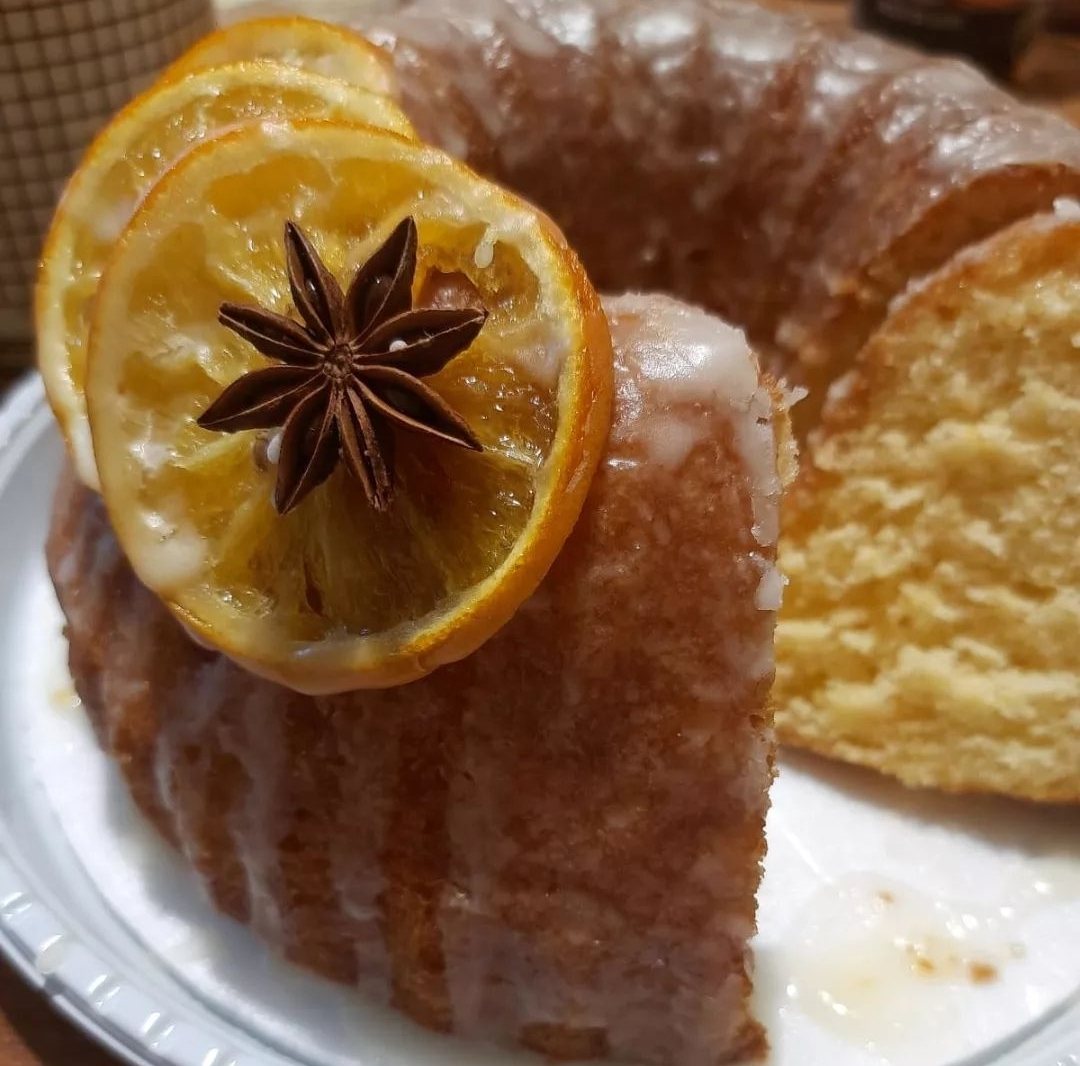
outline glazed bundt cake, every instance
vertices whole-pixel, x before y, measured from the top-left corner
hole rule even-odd
[[[1075,225],[1018,224],[1069,202],[1080,187],[1080,132],[1055,115],[1022,105],[963,63],[920,55],[862,34],[730,0],[677,0],[661,9],[647,0],[425,0],[365,30],[393,55],[406,108],[423,133],[535,200],[557,219],[600,288],[663,290],[717,311],[746,330],[771,370],[810,392],[791,412],[801,447],[801,479],[786,522],[780,561],[794,585],[778,628],[777,718],[781,739],[881,769],[914,784],[1060,800],[1080,800],[1080,721],[1073,696],[1080,679],[1069,642],[1075,577],[1067,532],[1080,522],[1065,428],[1080,385],[1071,338],[1080,336],[1080,249]],[[1011,387],[1042,391],[1046,428],[1021,427]],[[850,428],[833,440],[845,386],[859,384],[859,454]],[[986,468],[1013,433],[1028,465]],[[985,444],[934,451],[946,427]],[[889,408],[900,381],[911,395]],[[908,469],[918,439],[921,470]],[[829,396],[840,408],[821,420]],[[971,569],[974,544],[985,557]]]
[[[793,411],[804,454],[780,559],[794,577],[779,630],[778,711],[785,738],[925,784],[1078,799],[1074,757],[1080,740],[1067,635],[1075,614],[1069,534],[1080,518],[1070,465],[1071,419],[1080,389],[1072,362],[1079,225],[1066,218],[1080,192],[1080,133],[1049,115],[1021,106],[966,67],[732,1],[425,0],[361,26],[392,58],[405,111],[422,135],[548,210],[605,290],[663,290],[736,322],[774,371],[809,393]],[[554,1057],[607,1057],[698,1066],[760,1053],[764,1037],[748,1011],[747,940],[752,931],[771,754],[772,629],[785,583],[775,565],[781,480],[788,467],[784,407],[737,330],[668,297],[628,296],[606,302],[618,362],[616,414],[607,450],[576,527],[540,588],[479,651],[407,686],[311,698],[254,678],[224,656],[197,646],[130,569],[97,497],[68,475],[59,490],[48,558],[68,625],[74,681],[105,749],[114,755],[140,807],[189,859],[216,903],[296,961],[392,1004],[428,1026],[535,1048]]]
[[[117,760],[139,806],[196,868],[213,900],[295,961],[401,1009],[428,1027],[528,1046],[561,1058],[608,1057],[641,1062],[719,1063],[757,1054],[764,1047],[760,1026],[749,1017],[747,940],[752,935],[772,753],[768,695],[773,673],[772,633],[782,585],[774,563],[782,469],[789,461],[772,394],[741,334],[704,313],[662,297],[627,296],[606,303],[616,351],[617,403],[608,450],[577,526],[541,588],[479,652],[410,685],[312,699],[255,678],[221,655],[200,649],[129,569],[97,497],[67,474],[58,494],[48,558],[68,624],[73,679],[103,745]]]

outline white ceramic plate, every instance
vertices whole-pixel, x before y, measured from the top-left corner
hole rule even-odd
[[[61,448],[36,379],[27,379],[0,411],[0,878],[0,949],[73,1020],[131,1062],[163,1066],[506,1066],[537,1061],[426,1033],[382,1009],[360,1003],[347,991],[300,972],[270,955],[241,927],[213,913],[182,864],[136,815],[119,779],[96,747],[69,685],[59,612],[45,570],[42,549]],[[784,758],[768,826],[769,851],[756,948],[758,1009],[774,1043],[771,1066],[1080,1066],[1080,809],[1044,808],[989,799],[964,799],[909,792],[871,775],[802,757]]]

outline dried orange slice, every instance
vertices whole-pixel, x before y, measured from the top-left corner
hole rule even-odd
[[[142,195],[176,158],[208,134],[243,122],[287,117],[347,118],[411,135],[411,126],[393,101],[338,80],[262,60],[212,68],[150,90],[127,106],[96,139],[70,181],[55,215],[44,248],[35,297],[38,358],[47,393],[82,481],[94,488],[98,483],[82,396],[86,336],[90,310],[104,260]]]
[[[343,26],[300,16],[270,16],[241,21],[224,27],[204,37],[176,60],[161,76],[162,81],[179,79],[206,68],[245,60],[267,59],[344,80],[379,94],[393,94],[394,78],[388,58],[379,48],[357,33]]]
[[[121,544],[138,575],[196,635],[263,675],[306,692],[324,692],[404,683],[471,652],[502,626],[540,581],[575,523],[608,433],[612,386],[611,341],[597,296],[558,230],[536,210],[438,150],[369,127],[313,122],[235,130],[195,148],[158,182],[125,230],[103,274],[90,333],[87,402],[105,502]],[[363,404],[341,393],[335,415],[325,391],[363,349]],[[393,478],[393,494],[379,502],[380,462]],[[436,400],[398,373],[403,358]],[[361,339],[346,351],[338,327]],[[434,433],[415,433],[408,420],[425,421]]]

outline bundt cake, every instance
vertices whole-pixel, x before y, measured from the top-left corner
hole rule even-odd
[[[49,548],[50,567],[68,623],[73,678],[103,746],[116,758],[139,806],[192,863],[216,904],[297,962],[397,1007],[429,1027],[528,1046],[561,1058],[606,1057],[642,1062],[719,1063],[761,1052],[763,1033],[749,1015],[748,937],[752,934],[773,752],[768,695],[773,673],[772,632],[782,587],[775,558],[781,471],[789,459],[771,394],[740,332],[665,297],[626,296],[606,303],[616,354],[617,403],[608,450],[574,531],[540,589],[478,653],[407,686],[312,698],[255,678],[219,654],[199,648],[130,570],[97,497],[68,473],[59,489]]]
[[[787,739],[925,784],[1079,799],[1074,756],[1080,741],[1067,636],[1075,612],[1068,538],[1080,512],[1071,484],[1070,420],[1080,386],[1072,367],[1078,230],[1067,203],[1080,195],[1080,133],[1050,115],[1021,106],[965,66],[725,0],[427,0],[377,17],[357,7],[362,30],[391,55],[404,108],[421,135],[538,203],[565,231],[597,285],[609,290],[662,290],[721,315],[743,328],[769,368],[809,394],[793,411],[804,455],[780,560],[796,579],[779,632],[778,714]],[[771,757],[772,628],[785,582],[775,567],[780,484],[788,465],[782,404],[738,332],[706,313],[664,297],[627,296],[605,303],[615,345],[617,398],[611,438],[578,523],[540,588],[479,651],[407,686],[313,698],[273,685],[194,641],[132,573],[97,497],[68,474],[59,488],[48,559],[68,625],[73,678],[105,749],[115,756],[139,806],[192,863],[215,902],[296,961],[392,1004],[427,1026],[531,1047],[558,1058],[604,1057],[705,1066],[761,1053],[764,1035],[748,1011],[747,939],[752,930]]]
[[[1061,800],[1080,800],[1080,713],[1072,696],[1080,679],[1069,642],[1075,579],[1068,531],[1080,522],[1066,428],[1080,384],[1071,337],[1080,338],[1080,251],[1077,226],[1021,221],[1050,214],[1080,189],[1080,131],[1048,112],[1024,106],[961,62],[927,57],[852,31],[732,0],[676,0],[659,8],[648,0],[426,0],[363,28],[394,57],[405,108],[423,133],[534,200],[557,219],[601,290],[660,289],[714,310],[745,329],[771,370],[810,392],[791,412],[801,447],[801,477],[781,541],[781,566],[795,586],[779,622],[777,717],[780,739],[884,770],[912,784]],[[937,445],[948,424],[960,436],[1023,445],[1026,467],[987,468],[991,446]],[[822,406],[858,382],[863,424],[832,439],[839,410],[822,420]],[[1009,384],[1043,395],[1045,428],[1021,427]],[[901,381],[907,394],[878,425]],[[919,471],[909,467],[913,441],[922,441]],[[985,558],[971,569],[974,544]]]

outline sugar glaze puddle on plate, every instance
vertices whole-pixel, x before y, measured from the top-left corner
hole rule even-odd
[[[342,1066],[502,1066],[537,1061],[436,1036],[274,958],[241,927],[213,913],[184,864],[141,822],[113,769],[100,754],[70,688],[58,612],[41,553],[60,450],[35,383],[24,387],[0,420],[0,620],[0,947],[74,1019],[133,1062],[191,1066]],[[774,1044],[771,1066],[1080,1066],[1080,809],[1042,808],[1002,800],[914,794],[867,773],[792,754],[784,758],[768,826],[769,850],[756,948],[758,1009]]]

